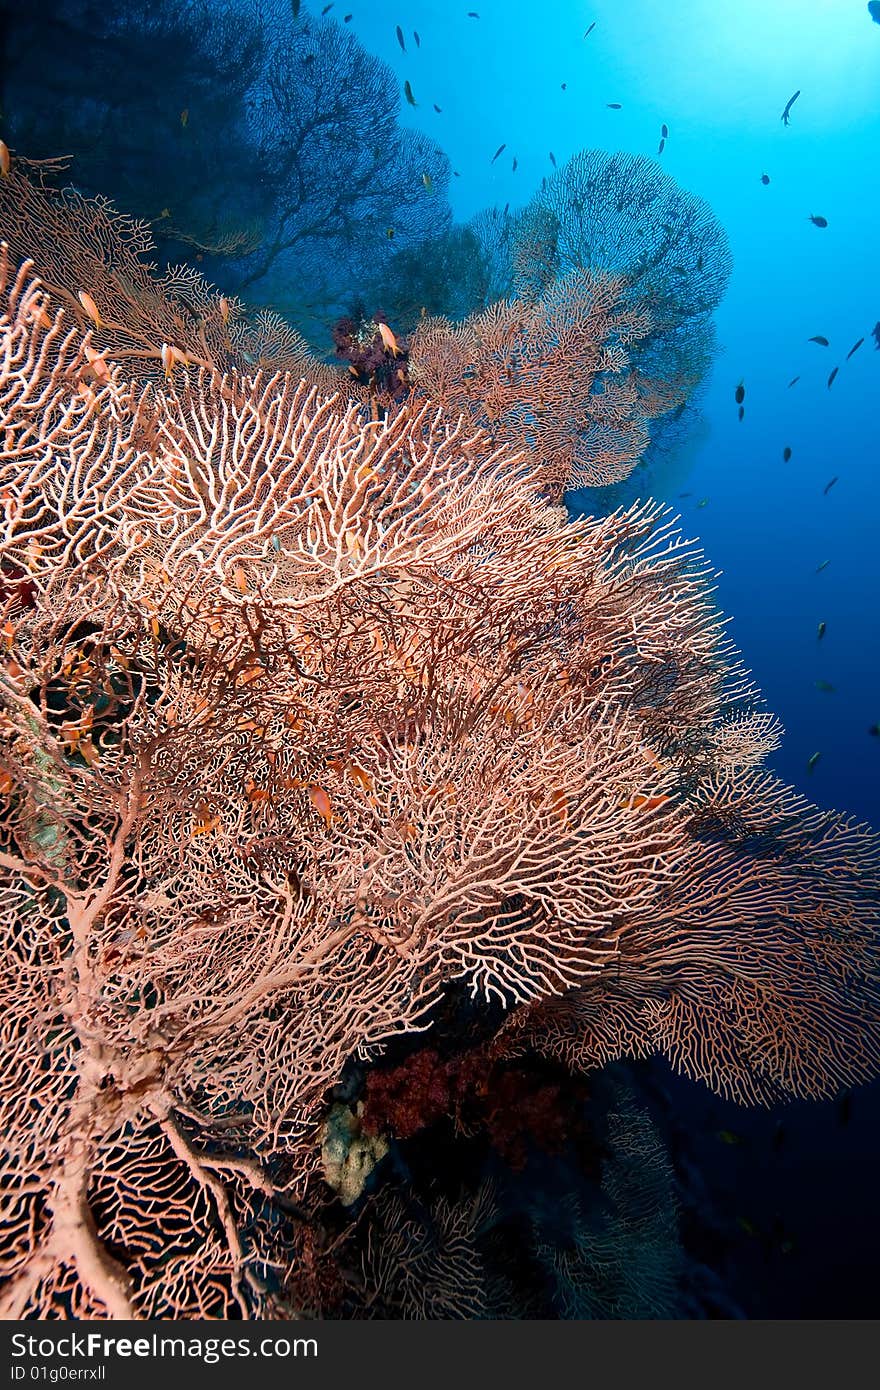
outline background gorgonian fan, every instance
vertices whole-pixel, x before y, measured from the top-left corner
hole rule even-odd
[[[267,1316],[289,1313],[319,1189],[319,1134],[329,1091],[350,1057],[373,1058],[389,1038],[428,1028],[442,992],[459,987],[511,1014],[498,1048],[541,1044],[581,1066],[655,1050],[732,1095],[820,1094],[873,1073],[877,1063],[877,843],[865,829],[805,805],[756,766],[774,739],[713,611],[707,567],[651,505],[572,524],[541,499],[542,467],[432,404],[384,420],[290,375],[247,376],[177,363],[169,381],[139,382],[125,363],[125,304],[107,344],[68,314],[80,287],[57,255],[51,293],[3,250],[0,334],[1,861],[4,932],[4,1178],[11,1213],[3,1253],[6,1316]]]
[[[152,226],[161,265],[183,263],[222,282],[230,298],[242,296],[281,315],[315,345],[328,344],[330,324],[344,309],[352,287],[379,273],[395,254],[444,233],[452,217],[448,202],[449,160],[433,140],[400,124],[401,87],[392,69],[364,48],[349,27],[289,1],[131,0],[122,8],[90,0],[41,0],[38,6],[13,6],[4,16],[0,91],[6,144],[39,160],[63,153],[73,158],[76,186],[88,197],[106,196]]]
[[[478,305],[458,322],[435,314],[415,321],[408,343],[410,379],[415,393],[464,413],[498,440],[526,448],[543,462],[550,495],[583,488],[606,488],[627,478],[649,449],[652,423],[683,409],[705,376],[716,349],[712,314],[723,294],[731,264],[724,231],[705,203],[683,191],[654,161],[584,149],[543,183],[533,199],[518,214],[489,210],[441,240],[447,256],[438,254],[436,241],[426,245],[419,276],[429,305],[433,299],[424,277],[433,271],[442,278],[450,262],[460,267],[456,283],[472,285]]]

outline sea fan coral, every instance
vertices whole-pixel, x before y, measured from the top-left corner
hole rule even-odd
[[[428,320],[419,325],[410,342],[411,380],[417,393],[441,405],[448,414],[463,413],[497,440],[531,452],[543,464],[545,489],[556,499],[565,487],[604,486],[628,475],[649,440],[644,415],[628,366],[630,345],[649,332],[651,320],[647,310],[630,308],[623,303],[623,281],[579,271],[553,283],[538,302],[503,301],[455,326],[444,320]]]
[[[177,363],[169,381],[139,381],[131,331],[100,372],[78,308],[79,262],[66,283],[40,283],[4,249],[0,270],[0,560],[2,623],[0,809],[4,975],[3,1175],[13,1213],[2,1255],[7,1316],[275,1316],[293,1307],[329,1091],[353,1056],[366,1061],[393,1037],[428,1028],[443,991],[457,988],[512,1014],[504,1044],[546,1046],[581,1066],[658,1049],[720,1090],[740,1095],[818,1094],[872,1073],[878,1064],[877,843],[866,830],[811,808],[724,748],[754,699],[711,603],[707,566],[653,505],[573,524],[542,499],[542,466],[433,404],[382,419],[292,376],[243,375]],[[143,314],[143,337],[155,344],[174,298]]]

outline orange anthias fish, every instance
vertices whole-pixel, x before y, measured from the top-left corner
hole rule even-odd
[[[211,809],[206,801],[202,801],[197,810],[198,818],[190,833],[191,838],[204,834],[209,834],[221,824],[221,819],[219,815],[211,815]]]
[[[645,810],[654,810],[670,801],[670,797],[664,794],[652,796],[636,794],[619,803],[620,809]]]
[[[308,789],[310,800],[328,828],[333,820],[331,798],[322,787],[312,784]]]
[[[101,320],[99,312],[94,300],[86,291],[80,290],[78,293],[78,298],[84,310],[97,327],[101,328]]]
[[[11,158],[9,149],[4,141],[0,138],[0,173],[4,177],[8,176],[11,166]]]
[[[338,759],[327,759],[327,766],[334,771],[341,775],[347,775],[365,790],[372,793],[375,789],[373,779],[367,771],[355,763],[348,764]]]
[[[375,791],[373,780],[368,772],[357,764],[353,764],[347,769],[353,781],[369,792]]]
[[[381,321],[377,321],[377,326],[384,346],[386,350],[392,352],[394,356],[402,356],[402,351],[398,344],[394,334],[387,324]]]

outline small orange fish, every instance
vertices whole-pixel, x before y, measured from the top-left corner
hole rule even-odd
[[[101,353],[97,352],[88,344],[84,344],[83,350],[89,365],[89,369],[99,381],[105,381],[109,379],[109,368],[106,359]]]
[[[237,686],[243,686],[259,678],[263,673],[263,667],[256,666],[242,671],[238,676],[236,682]]]
[[[46,329],[52,328],[52,321],[43,304],[35,308],[31,316],[31,321]]]
[[[171,381],[173,376],[174,364],[174,356],[171,348],[167,343],[163,343],[160,354],[166,380]]]
[[[333,820],[331,802],[329,796],[325,790],[319,786],[311,784],[308,789],[311,802],[328,828]]]
[[[224,296],[221,296],[219,300],[219,306],[221,318],[224,325],[228,324],[230,313],[230,308],[228,299]]]
[[[375,790],[373,781],[369,774],[362,768],[358,765],[352,764],[348,770],[349,774],[353,780],[366,790],[372,792]]]
[[[671,798],[667,795],[647,796],[636,794],[619,804],[621,809],[643,810],[654,810],[667,803]]]
[[[188,123],[189,115],[188,108],[184,108],[180,114],[180,121],[182,129],[186,129]]]
[[[235,581],[236,586],[242,595],[246,594],[248,591],[247,579],[244,569],[240,566],[236,566],[233,572],[233,576]]]
[[[220,816],[214,816],[209,819],[200,821],[196,823],[191,832],[191,839],[195,836],[212,832],[220,823]]]
[[[95,405],[97,398],[93,388],[83,381],[80,381],[77,389],[78,393],[85,401],[87,405],[86,418],[89,418]]]
[[[0,173],[3,177],[7,177],[10,171],[11,165],[11,158],[9,149],[4,141],[0,138]]]
[[[91,740],[87,738],[80,741],[77,750],[84,759],[88,766],[94,766],[99,762],[100,756],[97,750]]]
[[[378,321],[377,326],[384,346],[386,350],[392,352],[394,356],[401,356],[402,352],[392,331],[384,322]]]
[[[78,293],[78,298],[84,310],[99,329],[102,326],[99,312],[94,300],[86,291],[80,290]]]

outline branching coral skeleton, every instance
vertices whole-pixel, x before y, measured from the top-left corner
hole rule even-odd
[[[316,382],[183,367],[169,383],[134,382],[112,358],[95,381],[89,337],[38,279],[3,250],[0,331],[0,851],[4,968],[2,1128],[7,1206],[2,1309],[11,1316],[213,1317],[290,1315],[296,1252],[320,1162],[318,1134],[327,1094],[350,1057],[374,1058],[390,1037],[430,1027],[432,1007],[451,983],[512,1010],[498,1047],[540,1046],[582,1066],[657,1049],[722,1091],[745,1098],[825,1093],[874,1073],[880,1053],[876,924],[878,846],[867,830],[809,807],[756,766],[773,738],[711,602],[707,567],[652,504],[571,525],[541,499],[542,467],[431,404],[370,423],[360,403],[322,394]]]

